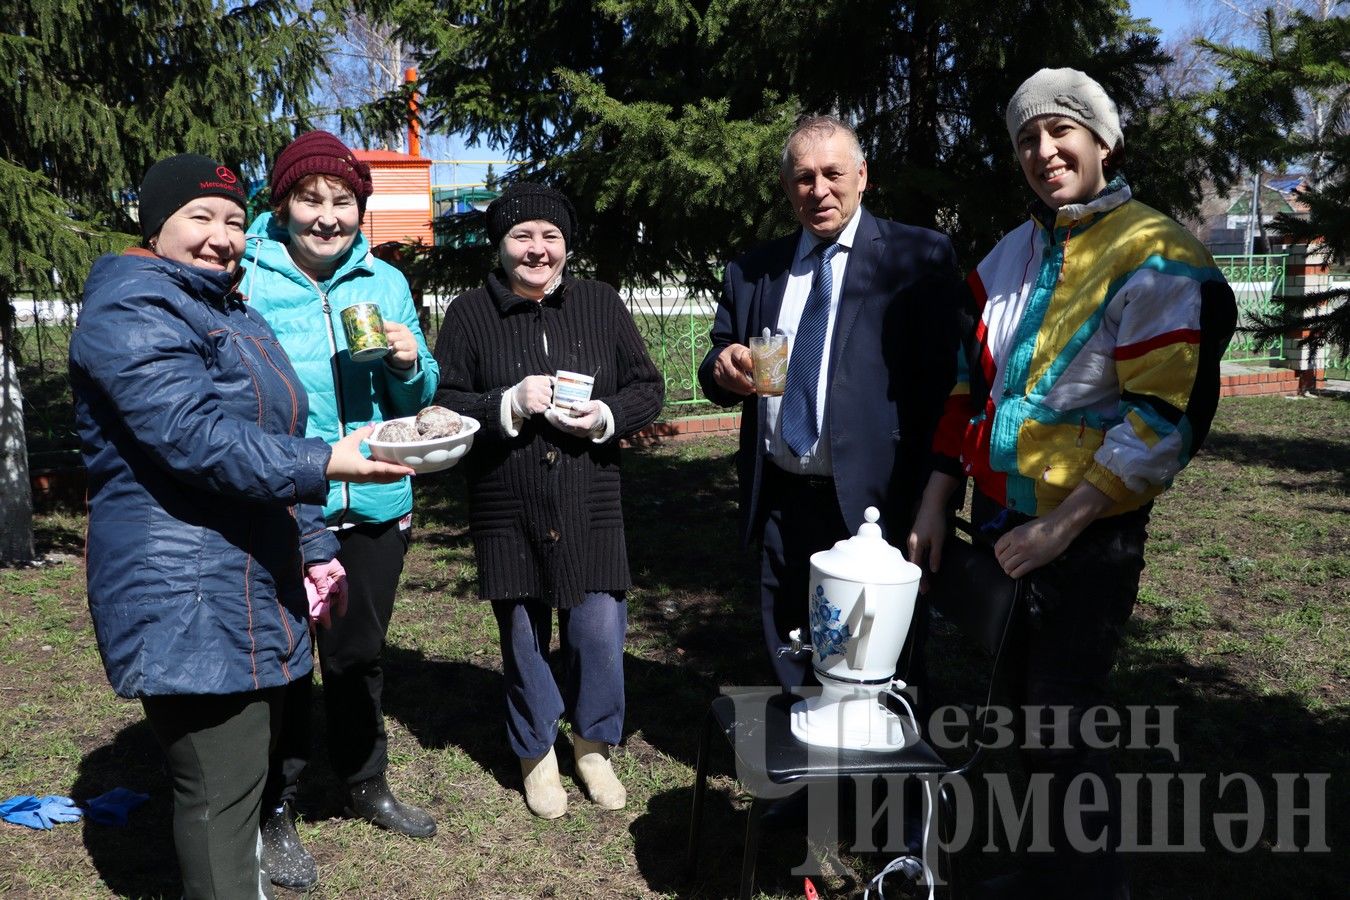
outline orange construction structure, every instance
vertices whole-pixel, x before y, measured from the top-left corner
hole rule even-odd
[[[387,150],[353,150],[354,156],[370,165],[374,192],[367,203],[362,229],[373,248],[389,242],[433,244],[431,178],[432,161],[426,158]]]

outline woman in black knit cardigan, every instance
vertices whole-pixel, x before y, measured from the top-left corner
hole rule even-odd
[[[624,713],[623,644],[626,625],[625,592],[630,586],[620,495],[620,440],[655,420],[663,402],[663,383],[620,296],[608,284],[573,278],[565,272],[566,254],[576,229],[575,211],[563,193],[541,185],[519,183],[510,187],[487,208],[488,235],[499,250],[500,267],[489,274],[483,287],[462,294],[450,305],[434,351],[442,373],[436,402],[479,420],[484,425],[465,464],[471,493],[470,528],[477,557],[480,596],[491,601],[501,634],[509,743],[521,760],[527,806],[537,816],[556,819],[566,811],[567,801],[553,749],[560,715],[572,721],[576,769],[592,801],[606,809],[622,809],[627,796],[609,764],[609,748],[621,739]],[[553,376],[561,370],[594,376],[592,399],[564,409],[552,405]],[[557,612],[565,678],[557,684],[547,660],[554,608]]]

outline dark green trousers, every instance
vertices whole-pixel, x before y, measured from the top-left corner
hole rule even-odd
[[[174,790],[173,834],[186,900],[272,897],[270,883],[260,866],[259,807],[268,769],[269,749],[281,719],[282,688],[238,694],[166,696],[141,699],[148,721],[167,759]]]

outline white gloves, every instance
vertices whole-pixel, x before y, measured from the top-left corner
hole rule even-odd
[[[608,429],[606,404],[593,400],[575,404],[570,410],[553,407],[548,408],[544,414],[546,419],[561,431],[579,437],[599,439]]]
[[[512,437],[518,434],[521,421],[541,412],[550,424],[564,433],[601,442],[609,439],[614,434],[614,422],[612,413],[605,402],[593,400],[575,404],[571,410],[552,406],[553,378],[545,375],[535,375],[527,377],[503,393],[501,412],[503,430]]]
[[[532,375],[523,379],[509,391],[511,411],[517,418],[523,419],[546,410],[551,406],[553,378],[546,375]]]

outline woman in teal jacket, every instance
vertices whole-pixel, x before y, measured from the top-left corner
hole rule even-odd
[[[272,212],[258,217],[248,232],[241,289],[250,304],[265,316],[290,358],[311,399],[306,435],[333,442],[362,425],[414,414],[432,400],[440,373],[421,332],[407,282],[395,268],[373,257],[359,226],[372,187],[369,170],[339,139],[323,131],[301,135],[280,153],[271,174]],[[326,522],[339,543],[336,568],[331,559],[305,558],[312,582],[342,571],[348,582],[348,609],[315,629],[323,677],[329,756],[335,771],[348,787],[347,812],[384,828],[417,837],[434,835],[437,825],[428,813],[393,798],[386,780],[387,746],[381,703],[383,675],[380,657],[410,536],[412,496],[409,478],[390,485],[334,485],[325,508]],[[310,679],[301,679],[289,688],[285,721],[265,798],[262,825],[265,866],[274,884],[306,890],[317,882],[317,867],[295,833],[293,805],[299,777],[309,758]],[[353,361],[341,321],[341,311],[357,302],[379,304],[391,351],[382,360]]]

